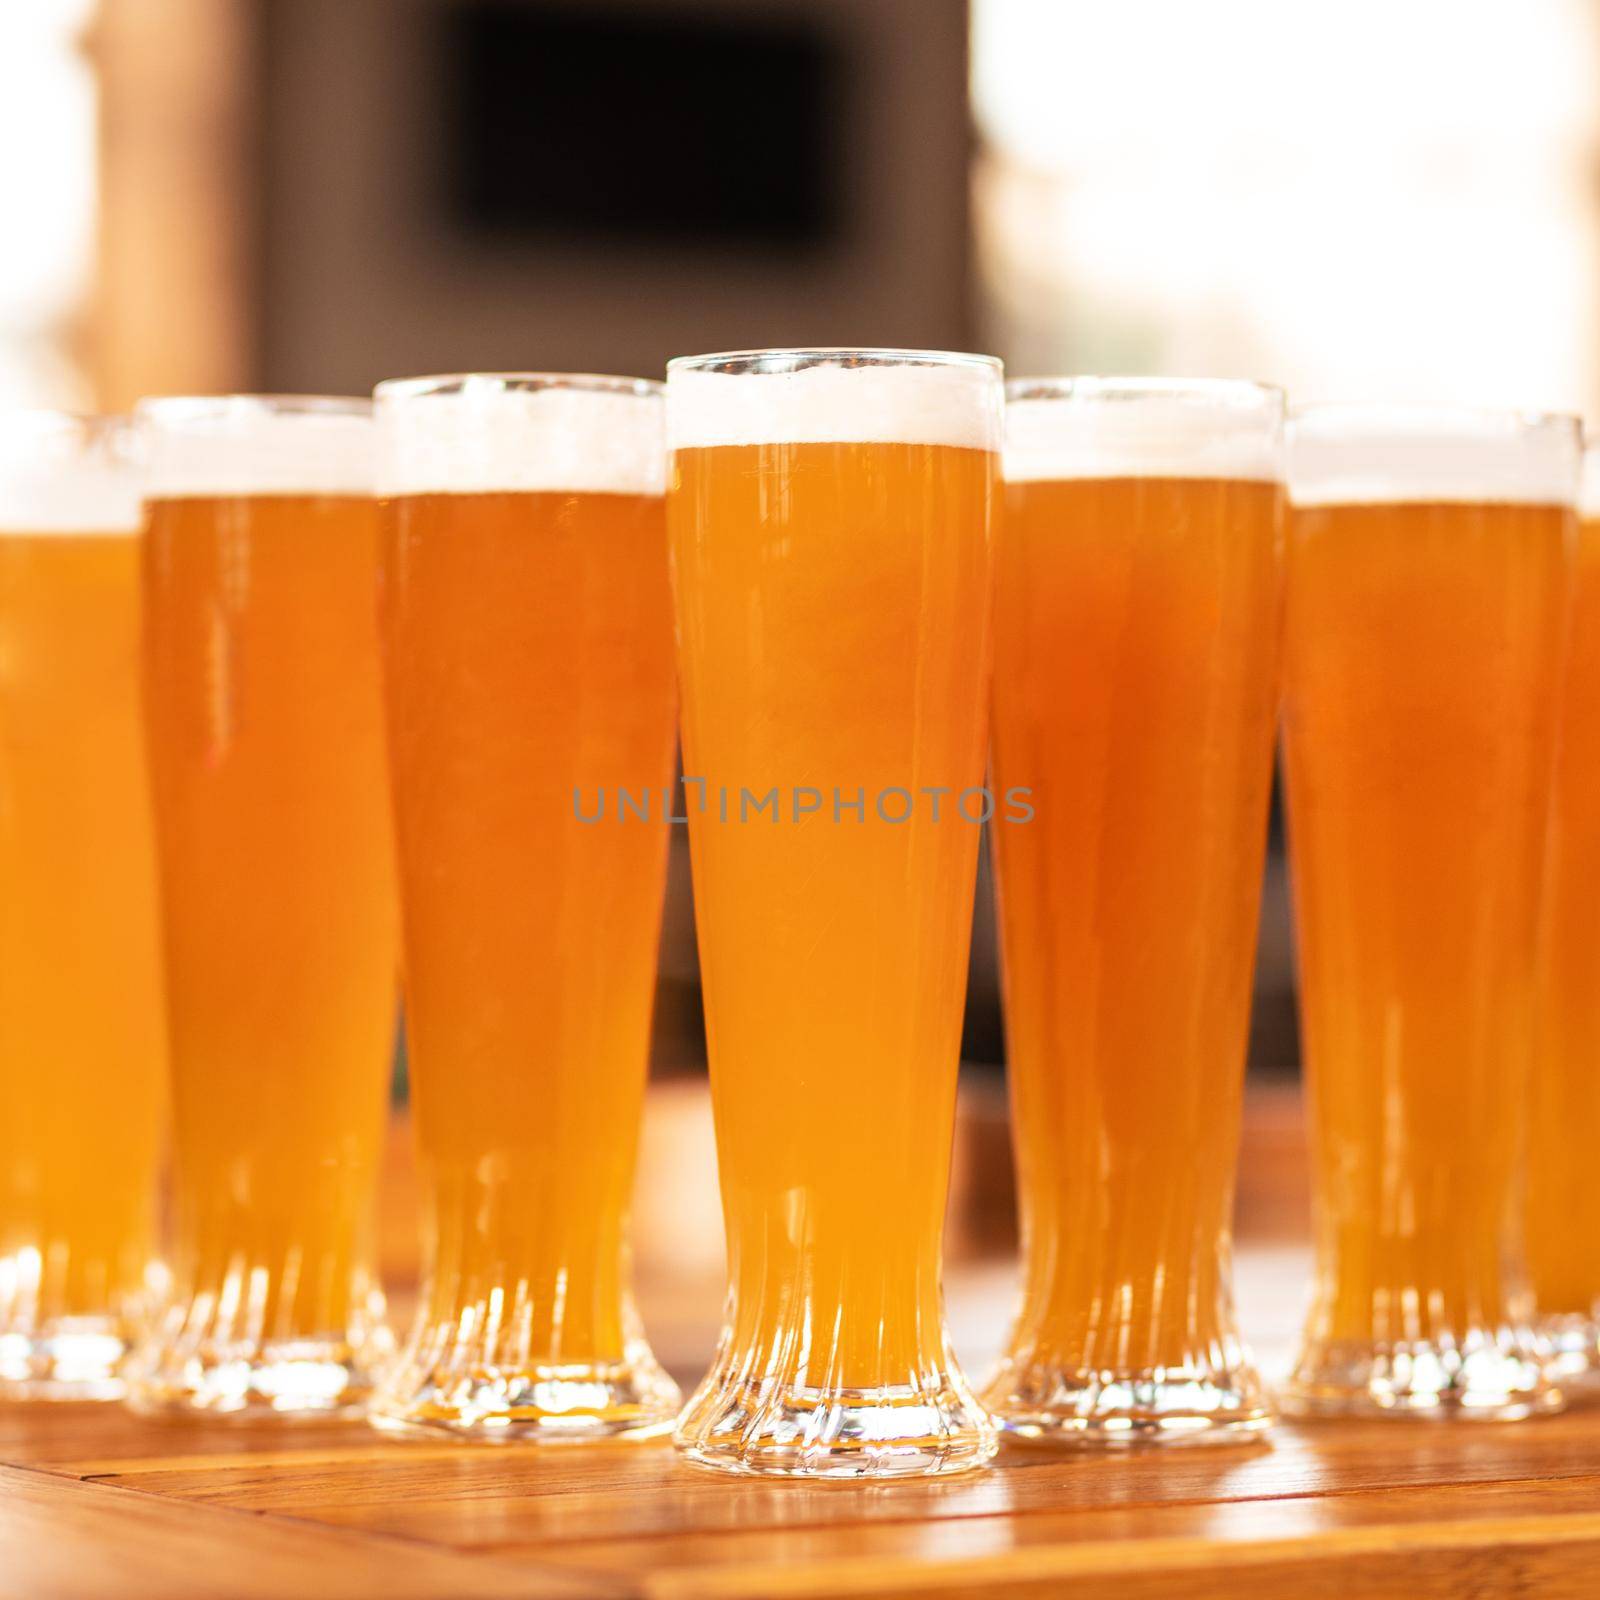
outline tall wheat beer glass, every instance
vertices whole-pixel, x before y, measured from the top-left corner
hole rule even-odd
[[[147,459],[145,692],[163,900],[175,1129],[176,1203],[175,1297],[164,1326],[138,1361],[134,1397],[140,1404],[283,1413],[336,1411],[364,1400],[384,1333],[370,1259],[372,1209],[396,1014],[397,930],[378,669],[377,534],[369,406],[347,400],[235,397],[146,402],[137,412]]]
[[[399,850],[415,1117],[427,1215],[427,1282],[410,1342],[372,1407],[379,1425],[501,1439],[644,1435],[669,1428],[680,1398],[646,1346],[630,1297],[627,1224],[645,1084],[673,773],[675,689],[663,488],[665,470],[662,386],[629,379],[530,374],[387,382],[377,390],[385,561],[386,682]]]
[[[683,359],[668,366],[669,518],[675,577],[688,813],[730,1279],[725,1328],[713,1368],[680,1419],[675,1438],[691,1460],[735,1472],[852,1477],[951,1472],[981,1464],[994,1450],[994,1429],[954,1363],[943,1326],[940,1263],[979,825],[987,817],[984,764],[990,621],[990,522],[1002,403],[999,365],[988,358],[893,352],[793,351]]]
[[[1560,1373],[1575,1376],[1600,1364],[1600,1181],[1596,1180],[1595,1153],[1600,1144],[1600,448],[1592,443],[1585,454],[1569,637],[1562,691],[1541,934],[1526,1234],[1527,1257],[1541,1330],[1550,1338]]]
[[[138,485],[126,423],[30,412],[0,415],[0,1393],[38,1397],[105,1398],[121,1393],[123,1358],[159,1291],[154,1214],[166,1075],[153,842],[139,704]]]
[[[1540,889],[1580,443],[1574,419],[1333,407],[1308,411],[1291,426],[1291,502],[1284,735],[1305,1058],[1313,1137],[1317,1275],[1313,1308],[1284,1404],[1300,1412],[1390,1411],[1514,1418],[1558,1405],[1533,1331],[1523,1247],[1522,1206]]]
[[[997,788],[1030,787],[1036,816],[1028,826],[995,826],[1006,1015],[1025,1256],[1024,1296],[1006,1357],[983,1397],[1007,1427],[1023,1435],[1104,1441],[1227,1437],[1269,1424],[1263,1388],[1236,1333],[1231,1288],[1231,1215],[1277,700],[1283,539],[1282,394],[1253,384],[1084,379],[1013,383],[1007,387],[1006,502],[997,566],[993,776]]]

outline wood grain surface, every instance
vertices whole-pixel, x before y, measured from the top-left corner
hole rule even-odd
[[[105,1405],[0,1407],[0,1598],[98,1600],[100,1596],[393,1597],[557,1596],[758,1597],[929,1595],[1306,1596],[1600,1595],[1600,1401],[1578,1400],[1565,1415],[1519,1424],[1380,1422],[1279,1426],[1267,1444],[1100,1452],[1009,1446],[993,1469],[959,1479],[869,1487],[733,1481],[680,1463],[666,1445],[461,1446],[384,1440],[357,1423],[157,1422]],[[1257,1224],[1242,1215],[1241,1302],[1269,1369],[1286,1359],[1305,1286],[1306,1256],[1278,1203],[1257,1193]],[[663,1359],[690,1379],[714,1337],[716,1241],[679,1241],[670,1267],[645,1263],[640,1299]],[[961,1354],[978,1369],[1001,1339],[1012,1290],[1011,1266],[956,1248],[948,1292]],[[645,1184],[704,1179],[703,1166],[671,1161],[663,1118],[693,1147],[703,1107],[687,1092],[652,1105]],[[1282,1097],[1252,1106],[1249,1141],[1266,1139],[1281,1157],[1294,1138]],[[390,1270],[414,1268],[395,1244]]]

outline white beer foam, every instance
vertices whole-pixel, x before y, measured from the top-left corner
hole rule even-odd
[[[1007,482],[1116,478],[1194,478],[1278,482],[1284,477],[1282,403],[1275,391],[1244,385],[1198,386],[1189,392],[1112,385],[1098,391],[1091,380],[1080,392],[1008,398],[1003,474]]]
[[[642,392],[572,386],[514,388],[487,374],[482,380],[467,378],[454,390],[407,392],[407,380],[378,387],[376,402],[378,426],[378,493],[388,497],[429,493],[533,492],[662,495],[665,491],[664,404],[659,389]]]
[[[1289,494],[1294,506],[1418,503],[1573,505],[1577,496],[1582,454],[1581,431],[1577,418],[1554,415],[1327,406],[1313,408],[1291,419],[1289,430]]]
[[[1585,451],[1581,473],[1579,500],[1580,513],[1587,519],[1600,519],[1600,438],[1589,442]]]
[[[0,415],[0,533],[67,535],[134,535],[140,528],[141,479],[130,451],[100,431],[107,425],[48,412]]]
[[[280,495],[370,496],[373,492],[375,431],[367,403],[355,400],[299,409],[277,406],[271,397],[231,396],[144,401],[135,410],[145,465],[145,494],[153,499]]]
[[[1002,388],[997,367],[975,362],[927,365],[811,364],[794,370],[723,372],[694,367],[668,371],[667,433],[669,450],[735,445],[830,443],[894,443],[934,445],[999,451],[1002,437]]]

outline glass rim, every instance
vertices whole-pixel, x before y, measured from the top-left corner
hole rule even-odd
[[[456,373],[385,380],[374,391],[378,496],[387,502],[425,494],[516,493],[613,493],[661,496],[665,491],[665,384],[624,375],[536,371]]]
[[[1410,404],[1399,402],[1320,402],[1292,406],[1287,417],[1291,429],[1307,438],[1374,438],[1390,440],[1493,437],[1510,438],[1535,436],[1543,432],[1570,433],[1580,444],[1587,442],[1581,417],[1571,412],[1504,407]]]
[[[621,375],[557,371],[515,370],[511,371],[471,371],[381,380],[373,389],[373,404],[402,403],[416,400],[457,396],[468,393],[485,396],[560,391],[629,395],[640,398],[663,398],[666,384],[659,380]]]
[[[1298,510],[1337,505],[1416,503],[1514,504],[1570,507],[1576,504],[1583,461],[1581,421],[1574,414],[1480,407],[1407,405],[1383,402],[1326,404],[1300,408],[1292,414],[1286,434],[1288,499]]]
[[[376,435],[372,402],[360,397],[294,394],[223,394],[151,397],[134,408],[135,434],[145,467],[143,490],[147,503],[190,498],[244,498],[268,495],[371,496]]]
[[[132,417],[123,413],[82,413],[46,407],[0,408],[0,460],[9,472],[37,467],[57,470],[75,464],[99,462],[134,471],[139,465],[139,434]]]
[[[21,534],[133,536],[138,530],[139,493],[143,464],[139,435],[130,417],[119,413],[91,414],[44,407],[0,408],[0,538]]]
[[[11,438],[20,434],[38,438],[71,436],[86,442],[125,431],[131,426],[133,419],[129,413],[108,413],[81,412],[60,408],[23,406],[0,408],[0,438]]]
[[[668,380],[677,374],[698,373],[731,377],[784,375],[817,367],[866,368],[909,367],[968,370],[1003,377],[1003,363],[999,357],[977,353],[889,347],[772,347],[673,357],[666,366]]]
[[[1287,414],[1287,393],[1282,386],[1258,380],[1104,375],[1050,375],[1009,379],[1005,383],[1006,402],[1096,400],[1133,403],[1143,399],[1210,404],[1218,408],[1245,409],[1265,406]]]
[[[373,402],[367,397],[308,394],[243,392],[209,395],[168,395],[143,398],[136,403],[131,414],[133,422],[163,428],[179,428],[189,425],[230,420],[253,420],[266,416],[289,417],[370,417]]]
[[[1577,506],[1580,515],[1589,520],[1600,518],[1600,432],[1593,435],[1585,434],[1579,473],[1580,477]]]

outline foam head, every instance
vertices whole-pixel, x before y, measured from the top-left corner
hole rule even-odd
[[[1586,445],[1581,472],[1579,499],[1580,514],[1586,519],[1595,520],[1600,518],[1600,439],[1591,439]]]
[[[0,413],[0,531],[43,534],[134,534],[139,528],[141,481],[132,429],[124,418],[87,418],[42,410]]]
[[[141,402],[134,411],[145,470],[145,494],[150,499],[301,495],[366,496],[373,492],[373,431],[370,403],[353,397],[243,396],[158,398]]]
[[[1001,366],[994,358],[936,352],[799,350],[752,352],[678,359],[668,364],[667,427],[669,450],[734,445],[833,443],[923,444],[998,451],[1002,432]]]
[[[1070,378],[1013,381],[1007,385],[1004,475],[1008,482],[1101,478],[1194,478],[1280,481],[1283,475],[1284,396],[1274,387],[1245,382],[1148,379]]]
[[[387,497],[434,493],[537,492],[660,495],[665,487],[662,385],[638,379],[590,375],[532,374],[478,374],[388,381],[376,388],[379,493]]]
[[[1419,408],[1328,405],[1297,411],[1289,426],[1289,491],[1293,505],[1432,503],[1573,505],[1577,491],[1582,451],[1581,428],[1576,418],[1561,415]]]

